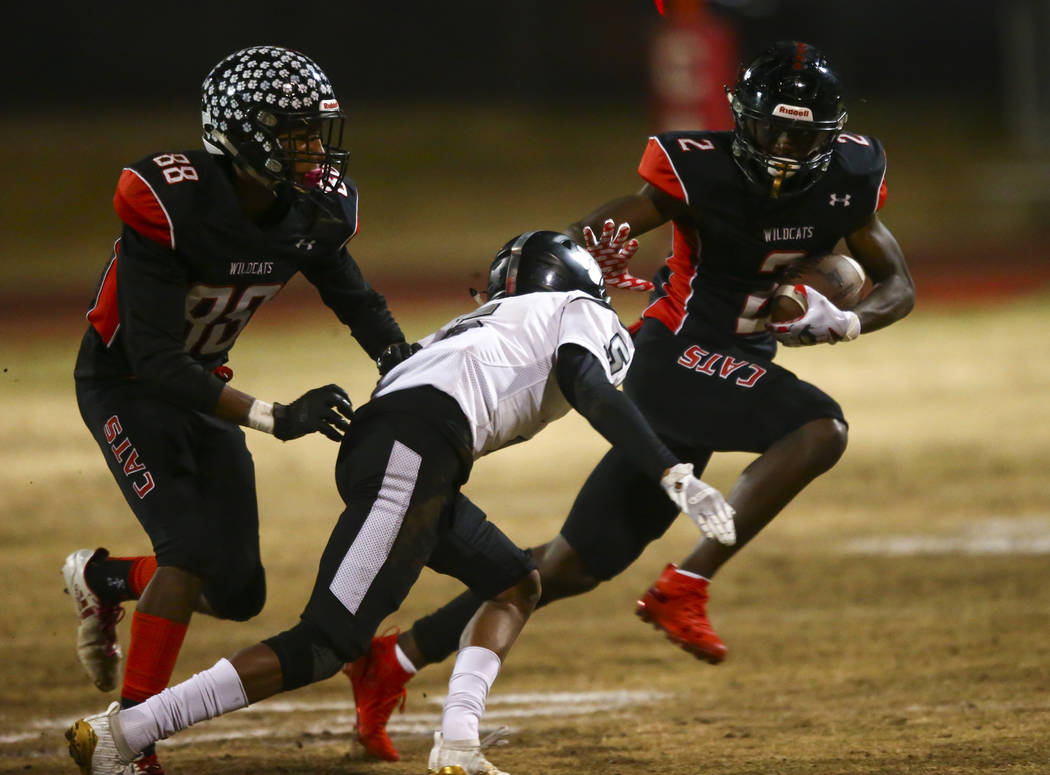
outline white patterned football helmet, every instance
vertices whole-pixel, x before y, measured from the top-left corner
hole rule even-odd
[[[202,84],[202,120],[204,146],[210,153],[225,155],[257,181],[269,187],[289,183],[300,191],[315,188],[331,190],[337,186],[345,173],[349,152],[341,146],[345,118],[328,77],[315,62],[299,52],[277,46],[255,46],[232,53],[215,65]]]

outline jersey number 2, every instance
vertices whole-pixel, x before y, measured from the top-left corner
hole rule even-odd
[[[766,319],[761,313],[776,285],[771,283],[769,289],[763,292],[749,294],[746,298],[742,311],[737,319],[736,328],[736,334],[751,334],[764,330]],[[807,254],[805,252],[791,251],[771,251],[765,258],[758,271],[763,274],[772,274],[780,268]]]

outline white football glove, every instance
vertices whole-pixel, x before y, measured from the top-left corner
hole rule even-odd
[[[859,336],[861,329],[859,317],[853,311],[841,310],[814,288],[804,285],[803,287],[808,303],[808,308],[805,314],[796,319],[781,323],[771,323],[767,326],[779,342],[787,346],[799,346],[825,343],[832,344],[842,341],[851,341]]]
[[[660,482],[668,496],[697,526],[704,535],[726,545],[733,545],[736,541],[734,518],[736,512],[726,501],[720,492],[697,478],[693,474],[694,466],[690,463],[679,463],[669,469]]]
[[[595,258],[602,270],[606,285],[618,288],[646,292],[653,290],[653,283],[630,274],[627,269],[628,263],[638,249],[638,241],[634,239],[627,240],[630,234],[630,227],[628,223],[623,223],[617,228],[612,219],[604,221],[602,235],[597,239],[592,229],[587,225],[583,229],[585,249]]]

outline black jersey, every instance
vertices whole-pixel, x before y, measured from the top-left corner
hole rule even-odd
[[[122,170],[113,204],[124,225],[87,316],[90,325],[84,337],[74,374],[78,379],[134,377],[177,403],[205,411],[213,410],[223,383],[210,372],[221,363],[259,306],[274,297],[295,273],[301,271],[374,359],[388,343],[404,340],[383,299],[365,281],[345,246],[358,230],[356,187],[346,179],[333,192],[298,195],[285,191],[262,217],[254,220],[243,213],[236,197],[229,161],[200,150],[154,154]]]
[[[769,357],[776,349],[775,339],[765,331],[767,301],[776,284],[777,271],[800,258],[832,252],[839,240],[865,224],[885,200],[885,155],[876,138],[846,133],[839,134],[828,171],[803,193],[773,199],[750,183],[732,158],[732,132],[668,132],[650,138],[638,170],[644,180],[690,206],[687,218],[675,221],[672,252],[657,277],[653,300],[642,316],[658,319],[674,332],[706,338],[717,337]]]

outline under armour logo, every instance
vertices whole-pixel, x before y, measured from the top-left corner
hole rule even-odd
[[[303,249],[308,251],[313,249],[316,242],[316,239],[309,239],[301,238],[295,243],[295,247],[299,249]],[[848,194],[847,197],[848,200]]]
[[[832,193],[829,199],[829,205],[834,206],[841,203],[845,207],[851,206],[850,205],[851,194],[847,194],[840,196],[836,194]]]

